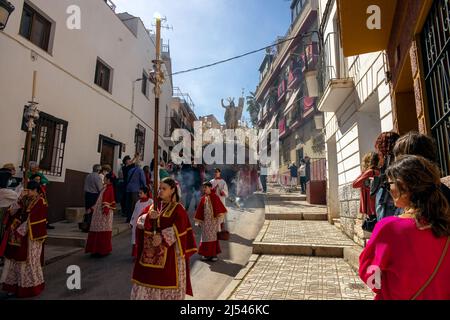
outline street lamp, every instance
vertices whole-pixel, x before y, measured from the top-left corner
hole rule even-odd
[[[9,2],[5,0],[0,0],[0,30],[6,29],[5,28],[7,23],[10,15],[15,9],[15,7]]]

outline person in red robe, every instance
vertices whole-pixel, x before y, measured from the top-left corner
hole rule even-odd
[[[131,300],[184,300],[186,294],[193,296],[192,288],[190,279],[189,260],[192,255],[197,252],[197,246],[187,212],[181,204],[176,181],[171,178],[164,178],[160,184],[158,201],[145,209],[145,213],[138,218],[136,233],[137,257],[133,270]]]
[[[45,288],[44,278],[42,269],[43,257],[43,244],[47,236],[47,226],[48,207],[46,201],[40,194],[40,184],[34,181],[30,181],[20,201],[20,208],[16,211],[11,211],[6,224],[6,232],[7,242],[5,252],[5,265],[0,280],[3,285],[3,290],[20,298],[26,298],[39,295]]]
[[[204,195],[201,199],[196,211],[195,218],[196,224],[200,225],[202,229],[201,241],[198,253],[203,256],[204,261],[210,260],[208,261],[216,262],[218,259],[217,255],[221,253],[220,244],[216,234],[221,230],[221,224],[223,223],[225,215],[227,211],[221,200],[212,189],[212,185],[210,181],[203,184],[203,189]]]
[[[87,241],[85,251],[87,253],[99,256],[105,256],[111,253],[112,249],[112,231],[114,210],[116,209],[115,194],[113,184],[113,177],[110,173],[105,176],[105,185],[98,198],[93,208],[92,218]]]
[[[376,217],[375,202],[375,196],[371,197],[370,192],[370,184],[372,179],[380,174],[380,170],[378,168],[379,159],[378,154],[374,152],[369,152],[371,153],[366,154],[363,160],[362,171],[361,175],[353,182],[352,187],[354,188],[358,188],[361,190],[360,201],[360,213],[365,214],[370,217]]]

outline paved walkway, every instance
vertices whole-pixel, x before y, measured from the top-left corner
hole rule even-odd
[[[266,220],[261,230],[253,244],[253,254],[248,263],[235,278],[219,298],[225,300],[340,300],[370,300],[375,296],[360,279],[355,270],[361,248],[334,226],[327,222],[327,210],[325,206],[310,205],[294,194],[277,194],[276,190],[272,187],[266,198],[265,214]],[[346,257],[347,252],[350,257]]]
[[[373,294],[360,280],[356,274],[344,260],[339,258],[333,258],[298,256],[261,255],[252,268],[229,298],[231,300],[360,300],[373,299]]]
[[[347,237],[340,231],[326,221],[306,221],[272,220],[274,221],[266,221],[261,232],[262,237],[258,239],[260,242],[273,243],[283,243],[294,244],[315,245],[346,246],[353,246],[354,242]]]

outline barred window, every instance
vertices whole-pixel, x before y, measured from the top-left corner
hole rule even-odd
[[[144,159],[145,141],[146,129],[142,126],[138,124],[135,131],[135,140],[136,152],[139,152],[140,156],[140,160],[143,161]]]
[[[147,74],[144,70],[143,72],[142,79],[142,85],[141,90],[144,95],[148,98],[149,96],[149,83]]]
[[[64,154],[67,132],[68,122],[57,118],[43,112],[40,112],[36,125],[32,132],[30,159],[30,161],[36,161],[44,174],[55,176],[61,176],[62,174]],[[27,131],[25,121],[22,122],[22,130]]]
[[[110,67],[105,63],[98,58],[97,60],[95,74],[95,78],[94,80],[95,84],[99,86],[110,93],[112,92],[112,77],[113,69]]]

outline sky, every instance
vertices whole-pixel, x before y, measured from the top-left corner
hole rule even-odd
[[[173,72],[181,71],[211,63],[245,53],[272,44],[278,36],[285,36],[290,24],[290,0],[112,0],[117,6],[116,12],[127,12],[142,19],[148,29],[154,29],[154,13],[158,12],[167,19],[166,25],[172,26],[173,30],[162,29],[162,37],[165,42],[169,41]],[[254,92],[259,82],[259,68],[264,57],[264,51],[214,67],[179,75],[173,77],[174,86],[179,87],[181,91],[190,95],[195,105],[194,113],[198,116],[214,114],[220,123],[224,123],[224,110],[221,106],[221,98],[234,97],[236,104],[244,89],[244,96],[248,95],[250,91]],[[243,120],[250,120],[249,114],[245,111]]]

